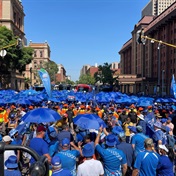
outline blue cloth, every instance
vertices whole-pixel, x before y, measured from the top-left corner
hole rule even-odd
[[[159,162],[159,158],[160,158],[158,154],[151,151],[147,151],[146,149],[146,151],[138,153],[134,166],[134,168],[138,169],[139,171],[139,176],[156,176],[156,172],[157,166]]]
[[[127,166],[132,167],[133,160],[134,158],[134,151],[131,144],[125,142],[121,142],[120,144],[116,146],[118,149],[123,151],[126,156],[127,164]]]
[[[21,176],[21,172],[18,170],[4,170],[4,175],[7,176]]]
[[[142,133],[145,134],[146,134],[146,128],[147,124],[144,120],[140,120],[138,123],[138,125],[142,127]]]
[[[66,169],[70,171],[72,175],[72,176],[76,176],[76,158],[80,156],[80,152],[76,150],[62,150],[62,151],[56,154],[57,157],[58,155],[61,160],[63,170],[64,169]]]
[[[145,151],[144,142],[147,137],[147,136],[142,133],[138,133],[133,136],[131,141],[133,141],[131,143],[135,145],[135,150],[134,148],[135,155],[136,157],[138,153],[142,151]]]
[[[160,160],[159,164],[157,168],[157,176],[161,176],[165,175],[170,176],[174,176],[173,169],[173,164],[169,158],[167,157],[169,156],[162,156],[164,155],[160,156]]]
[[[38,153],[39,156],[41,156],[45,154],[49,154],[49,148],[47,143],[41,138],[33,138],[30,142],[29,148],[30,147],[31,148]],[[31,157],[31,163],[35,162],[34,161],[33,157],[32,159]]]
[[[124,153],[120,150],[116,148],[108,148],[106,149],[102,148],[98,143],[95,148],[100,155],[103,160],[104,167],[105,171],[105,175],[111,176],[111,175],[113,176],[117,175],[115,176],[120,176],[122,172],[121,169],[121,165],[126,164],[127,164],[126,159],[126,157]]]
[[[72,176],[69,170],[61,169],[57,171],[54,171],[51,176]]]
[[[158,145],[158,141],[161,140],[163,145],[165,145],[167,141],[167,138],[163,131],[159,129],[160,130],[156,130],[154,133],[153,137],[152,137],[154,141],[154,142],[156,145],[157,146]]]
[[[55,155],[54,154],[58,152],[59,146],[59,142],[57,141],[53,142],[55,143],[50,144],[49,149],[49,154],[51,157]]]

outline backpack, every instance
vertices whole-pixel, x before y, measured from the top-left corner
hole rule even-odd
[[[171,147],[173,148],[175,144],[175,140],[174,136],[168,134],[167,136],[166,134],[167,140],[167,144]]]

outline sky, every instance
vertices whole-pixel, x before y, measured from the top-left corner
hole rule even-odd
[[[95,64],[102,65],[106,62],[111,63],[120,61],[120,56],[118,53],[124,44],[132,37],[131,34],[135,26],[141,18],[142,9],[146,6],[149,0],[22,0],[22,4],[24,9],[25,15],[24,23],[26,37],[29,43],[30,39],[34,43],[43,43],[47,41],[51,50],[51,55],[50,59],[57,64],[61,64],[64,66],[67,75],[71,76],[71,80],[75,81],[79,79],[80,71],[83,66],[88,64],[94,66]]]

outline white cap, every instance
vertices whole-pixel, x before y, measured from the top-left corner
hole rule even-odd
[[[167,153],[169,151],[166,147],[165,145],[158,145],[159,148],[165,150]]]
[[[14,140],[8,135],[7,135],[3,137],[2,141],[5,142],[9,142]]]

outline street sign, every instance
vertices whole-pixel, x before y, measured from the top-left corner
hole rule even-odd
[[[5,50],[1,50],[0,52],[0,56],[3,57],[7,54],[7,51]]]

